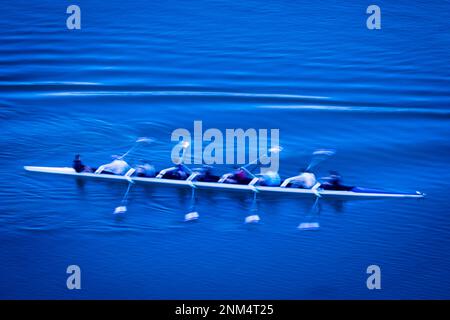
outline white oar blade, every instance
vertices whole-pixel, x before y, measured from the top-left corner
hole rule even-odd
[[[307,170],[310,170],[318,165],[322,162],[326,160],[330,157],[334,155],[336,153],[334,150],[328,149],[319,149],[315,151],[312,153],[313,157],[310,163],[307,168]]]
[[[191,221],[193,221],[198,220],[199,216],[198,212],[190,212],[185,215],[185,220],[186,222]]]
[[[143,142],[147,143],[150,143],[154,141],[153,139],[146,137],[141,137],[137,139],[136,142],[139,143]]]
[[[127,212],[127,207],[125,206],[118,206],[120,207],[116,207],[114,211],[114,214],[122,214],[126,212]]]
[[[259,215],[250,215],[245,218],[245,223],[247,224],[256,223],[260,222],[260,218]]]
[[[275,146],[271,148],[268,150],[272,153],[278,153],[282,151],[284,149],[280,146]]]
[[[318,155],[327,156],[331,156],[335,154],[335,151],[334,150],[324,149],[320,149],[315,151],[314,150],[313,155],[318,156]]]
[[[298,227],[299,230],[317,230],[321,227],[320,226],[318,222],[302,222],[304,223],[300,223]]]

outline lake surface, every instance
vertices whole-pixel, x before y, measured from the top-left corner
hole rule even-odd
[[[450,165],[450,40],[449,31],[450,5],[448,1],[378,1],[382,14],[382,30],[366,29],[366,7],[357,1],[244,1],[238,4],[227,1],[76,1],[82,12],[82,30],[66,29],[66,3],[43,0],[3,3],[0,22],[0,244],[0,298],[193,299],[398,299],[449,298],[450,236]],[[147,158],[159,168],[171,166],[171,132],[179,127],[193,131],[194,120],[202,120],[204,128],[280,129],[280,173],[283,177],[296,175],[317,148],[332,148],[338,153],[318,168],[318,177],[333,169],[341,173],[348,184],[400,191],[425,191],[427,199],[338,202],[322,202],[320,215],[310,216],[312,201],[270,196],[258,197],[259,225],[243,224],[252,206],[251,195],[233,193],[198,191],[196,208],[201,218],[195,223],[182,221],[190,206],[190,190],[136,186],[131,192],[127,214],[113,216],[127,185],[92,181],[80,184],[75,179],[26,173],[23,165],[70,166],[75,154],[80,153],[86,163],[96,166],[109,161],[111,155],[125,152],[137,137],[152,136],[156,142],[137,151],[130,160]],[[66,267],[75,263],[82,269],[82,291],[66,289]],[[368,290],[366,268],[376,263],[382,271],[382,290]],[[312,220],[320,222],[321,228],[313,233],[296,229],[299,223]],[[218,166],[218,173],[230,170],[233,166]]]

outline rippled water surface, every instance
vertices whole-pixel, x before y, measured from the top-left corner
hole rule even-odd
[[[449,1],[377,1],[382,10],[382,30],[371,31],[366,28],[366,6],[356,1],[189,1],[75,1],[82,9],[82,29],[69,31],[65,25],[67,3],[42,0],[3,3],[0,22],[0,290],[0,298],[278,298],[293,299],[326,298],[449,298],[450,236],[449,200],[450,118],[449,26],[450,6]],[[337,202],[322,202],[320,215],[315,217],[322,227],[316,232],[299,232],[298,223],[308,221],[312,201],[286,197],[262,196],[257,199],[261,224],[248,226],[243,223],[251,207],[251,196],[246,194],[199,191],[197,208],[201,219],[195,223],[182,222],[189,208],[190,190],[136,186],[132,191],[127,213],[121,217],[112,215],[125,190],[125,185],[25,173],[23,165],[69,166],[75,153],[81,153],[85,162],[97,166],[109,160],[110,155],[126,151],[137,136],[152,136],[157,142],[138,151],[133,157],[151,159],[160,169],[170,165],[170,133],[177,128],[193,129],[193,120],[202,120],[204,128],[279,128],[281,145],[280,172],[283,176],[293,175],[308,162],[313,149],[330,147],[338,152],[318,170],[319,177],[331,169],[339,170],[349,184],[412,192],[419,190],[427,193],[426,199]],[[66,290],[66,266],[76,264],[82,268],[82,291]],[[366,268],[375,263],[382,269],[382,291],[369,291],[366,287]],[[231,168],[220,166],[219,173]]]

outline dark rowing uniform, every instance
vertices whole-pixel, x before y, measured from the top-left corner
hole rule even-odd
[[[73,169],[78,173],[83,172],[85,169],[86,167],[83,163],[82,165],[82,161],[78,159],[79,160],[74,160],[73,163]]]

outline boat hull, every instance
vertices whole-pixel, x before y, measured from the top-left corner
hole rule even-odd
[[[77,173],[73,168],[65,167],[46,167],[24,166],[25,170],[31,172],[69,176],[73,176],[78,178],[95,179],[99,179],[109,181],[128,182],[130,180],[136,183],[165,186],[184,187],[190,187],[194,186],[199,189],[252,192],[257,191],[261,193],[280,194],[287,194],[309,198],[318,196],[313,190],[308,189],[255,186],[228,184],[212,182],[201,182],[195,181],[191,182],[179,180],[139,177],[129,177],[115,175],[88,173]],[[386,192],[378,190],[364,192],[364,189],[358,188],[359,192],[349,191],[325,190],[317,190],[317,192],[322,198],[347,200],[366,199],[401,198],[423,198],[424,194],[419,192],[413,193],[402,193]]]

